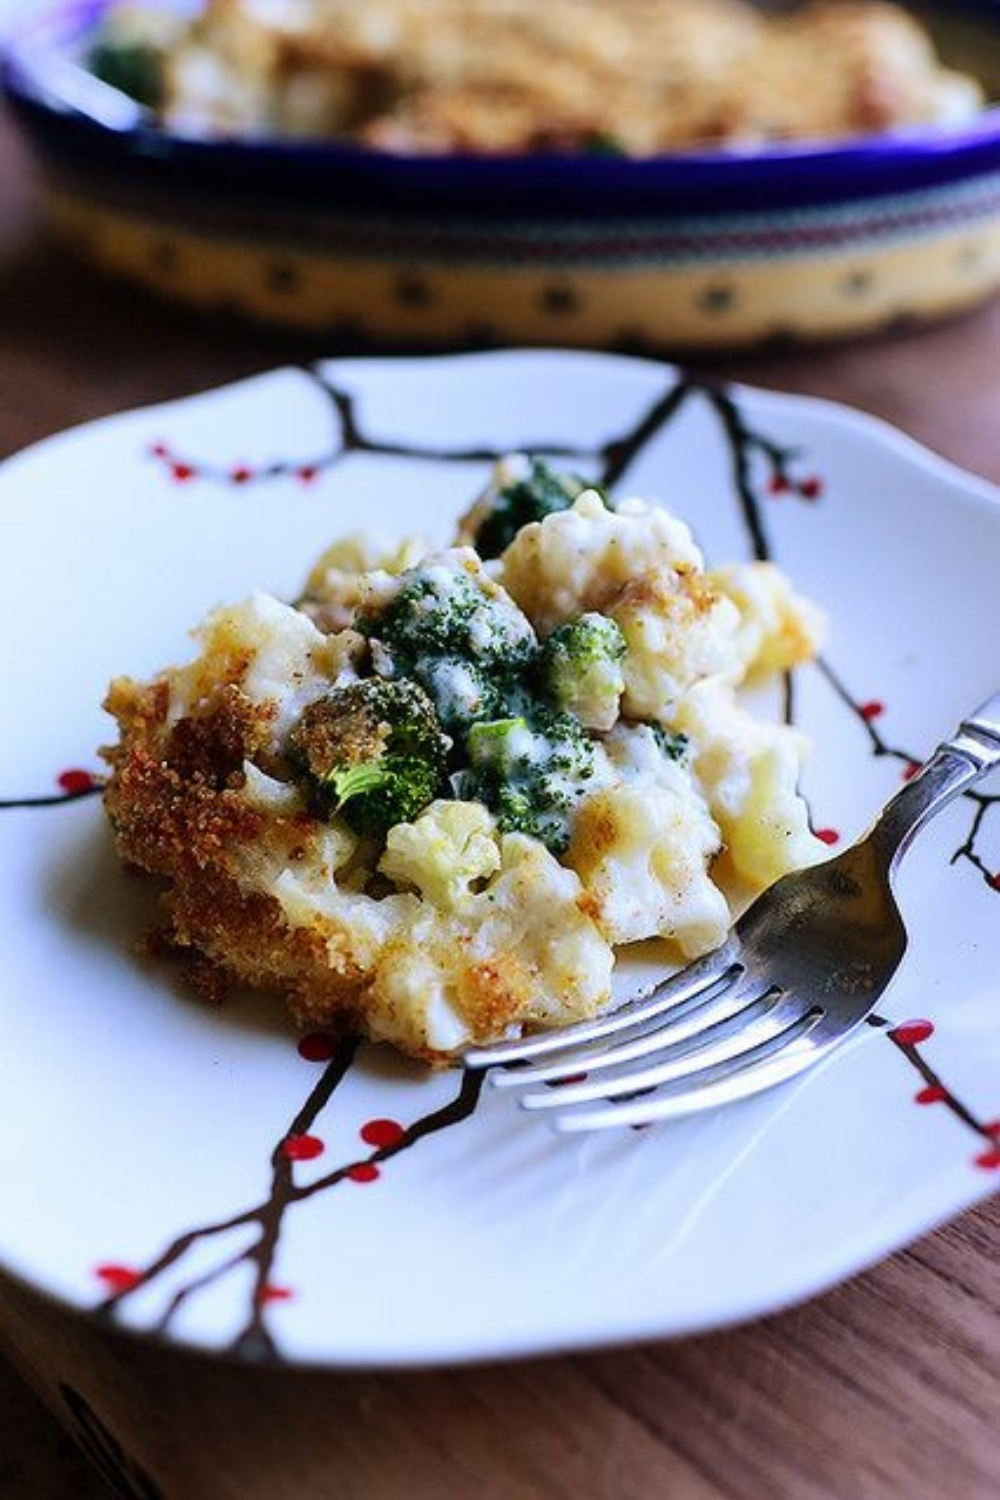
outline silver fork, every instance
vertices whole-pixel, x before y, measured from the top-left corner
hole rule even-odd
[[[676,1118],[743,1099],[791,1078],[825,1059],[869,1016],[903,960],[908,937],[890,886],[901,857],[921,828],[954,798],[1000,764],[1000,692],[969,717],[885,806],[866,836],[830,860],[782,877],[752,903],[722,946],[641,995],[594,1020],[467,1052],[462,1061],[472,1069],[498,1068],[491,1081],[499,1087],[530,1090],[519,1099],[524,1108],[552,1112],[557,1130],[583,1131]]]

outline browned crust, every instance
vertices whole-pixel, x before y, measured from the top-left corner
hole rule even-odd
[[[651,571],[638,575],[625,584],[606,605],[609,609],[640,610],[656,611],[668,618],[679,614],[702,615],[710,613],[719,603],[721,596],[719,591],[708,578],[694,570],[690,565],[679,563],[670,570]]]
[[[264,893],[248,894],[241,890],[234,874],[234,851],[260,837],[266,819],[241,796],[243,759],[258,745],[269,714],[255,707],[233,685],[222,689],[210,713],[181,719],[169,730],[166,724],[167,693],[162,680],[146,686],[121,678],[113,683],[104,706],[118,719],[122,740],[103,752],[113,770],[103,794],[119,854],[126,863],[168,882],[161,898],[168,925],[161,939],[195,959],[199,989],[218,995],[228,980],[282,991],[294,1013],[316,1024],[335,1019],[356,1002],[365,977],[344,946],[338,966],[336,948],[317,934],[289,926],[276,899]]]
[[[145,685],[121,678],[112,684],[105,705],[120,723],[120,742],[102,751],[112,770],[103,796],[118,851],[125,864],[165,881],[160,898],[165,924],[147,944],[147,952],[171,952],[183,959],[188,980],[205,999],[218,1002],[232,983],[278,992],[298,1023],[371,1034],[369,994],[378,976],[358,963],[348,930],[315,930],[290,924],[273,895],[243,890],[238,879],[238,852],[274,830],[274,821],[248,803],[243,793],[243,761],[260,743],[270,714],[252,703],[232,684],[220,690],[204,714],[167,723],[168,694],[162,678]],[[492,1039],[518,1018],[533,996],[532,972],[514,950],[485,963],[468,956],[455,973],[463,1012],[476,1040]],[[281,835],[290,865],[313,820],[304,813],[281,819]],[[450,1057],[410,1042],[407,1051],[434,1064],[450,1062]],[[391,938],[381,961],[390,963],[394,943]]]

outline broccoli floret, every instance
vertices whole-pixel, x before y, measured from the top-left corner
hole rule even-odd
[[[340,813],[356,832],[381,835],[397,823],[410,821],[437,796],[444,782],[449,744],[428,695],[414,682],[370,678],[333,690],[306,708],[289,737],[288,758],[309,787],[314,807],[322,817]]]
[[[523,832],[540,840],[555,853],[562,853],[569,843],[571,816],[578,800],[588,792],[595,770],[594,744],[576,718],[535,704],[529,714],[474,724],[466,740],[470,767],[455,778],[458,796],[478,799],[494,812],[501,830]]]
[[[435,706],[440,720],[450,734],[459,736],[479,719],[490,718],[505,712],[512,687],[506,674],[489,671],[477,663],[450,656],[418,658],[410,667],[411,675],[422,684]]]
[[[586,613],[560,626],[544,641],[539,662],[539,678],[544,692],[559,709],[574,713],[588,729],[606,730],[612,727],[618,716],[619,703],[625,684],[622,664],[626,651],[626,640],[615,620],[598,613]]]
[[[621,157],[628,154],[625,148],[619,140],[609,132],[595,132],[584,144],[584,148],[587,154],[604,157]]]
[[[88,59],[90,69],[98,78],[128,95],[138,103],[155,109],[160,103],[163,90],[163,58],[159,50],[145,43],[137,41],[129,43],[99,42],[91,49]]]
[[[418,682],[428,694],[446,731],[461,734],[473,721],[501,714],[520,676],[536,661],[538,640],[528,619],[506,595],[461,567],[452,567],[442,563],[419,567],[402,575],[402,586],[378,616],[360,616],[356,624],[376,643],[376,668],[390,678],[409,677]]]
[[[163,102],[165,65],[168,52],[181,35],[186,24],[182,16],[160,9],[138,5],[125,5],[112,8],[102,17],[87,53],[87,67],[100,79],[127,94],[139,103],[155,109]]]
[[[583,491],[594,487],[576,474],[558,472],[541,460],[531,459],[526,475],[486,492],[473,514],[477,514],[480,508],[484,513],[474,533],[473,543],[481,558],[488,559],[498,557],[507,547],[521,528],[531,522],[540,521],[547,515],[568,509]],[[602,494],[605,504],[610,507],[607,497]]]
[[[488,668],[503,666],[518,672],[534,655],[537,644],[530,622],[510,599],[499,591],[493,591],[465,568],[441,563],[415,568],[402,575],[402,586],[376,620],[365,622],[369,634],[376,636],[402,663],[426,657],[445,656],[474,661]]]

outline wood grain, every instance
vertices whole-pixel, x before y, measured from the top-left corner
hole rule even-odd
[[[0,1280],[0,1297],[16,1363],[67,1425],[74,1420],[58,1382],[74,1371],[102,1438],[106,1478],[117,1463],[118,1493],[183,1500],[470,1500],[973,1500],[993,1500],[1000,1491],[1000,1272],[997,1259],[1000,1204],[995,1199],[878,1267],[809,1304],[751,1326],[693,1340],[570,1358],[417,1374],[350,1376],[231,1367],[122,1338],[98,1336],[93,1327]],[[223,322],[209,324],[131,293],[70,262],[41,236],[32,167],[21,144],[0,120],[0,456],[74,423],[147,401],[176,397],[283,363],[341,351]],[[1000,307],[999,303],[936,329],[901,331],[862,343],[717,361],[712,373],[845,400],[888,418],[947,457],[1000,481]],[[102,1487],[67,1447],[62,1431],[6,1365],[0,1367],[0,1495],[6,1500],[91,1500]]]
[[[173,1500],[397,1500],[651,1500],[942,1500],[994,1500],[1000,1484],[996,1415],[1000,1393],[1000,1270],[997,1263],[1000,1200],[996,1199],[827,1296],[756,1324],[692,1340],[568,1358],[410,1374],[336,1375],[227,1366],[116,1336],[108,1338],[15,1288],[5,1288],[6,1313],[15,1307],[15,1347],[41,1390],[60,1408],[53,1365],[86,1369],[91,1399],[126,1454]],[[20,1459],[22,1488],[1,1491],[22,1500],[58,1500],[59,1492],[31,1487],[33,1473],[50,1472],[57,1440],[34,1409]]]

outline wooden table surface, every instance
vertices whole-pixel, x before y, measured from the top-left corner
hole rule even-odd
[[[457,1500],[653,1500],[991,1500],[1000,1493],[1000,1203],[996,1198],[861,1277],[806,1305],[747,1327],[689,1341],[580,1357],[422,1375],[310,1378],[246,1371],[239,1396],[220,1396],[210,1364],[196,1359],[167,1374],[149,1371],[134,1402],[137,1422],[156,1423],[161,1401],[187,1402],[191,1457],[181,1488],[173,1479],[168,1500],[307,1500],[322,1496]],[[156,399],[174,397],[319,352],[299,340],[240,327],[206,324],[117,287],[69,261],[42,236],[34,172],[10,126],[0,116],[0,457],[69,424]],[[851,346],[725,359],[715,372],[785,389],[831,396],[880,414],[955,461],[1000,482],[1000,303],[934,330],[898,332]],[[12,1368],[0,1361],[0,1495],[6,1500],[86,1500],[109,1492]],[[309,1438],[347,1412],[380,1414],[381,1452],[364,1451],[345,1425],[343,1474],[310,1463]],[[237,1456],[221,1468],[203,1456],[205,1423],[220,1421],[230,1400],[246,1432]],[[152,1496],[155,1486],[119,1471],[118,1493]]]

